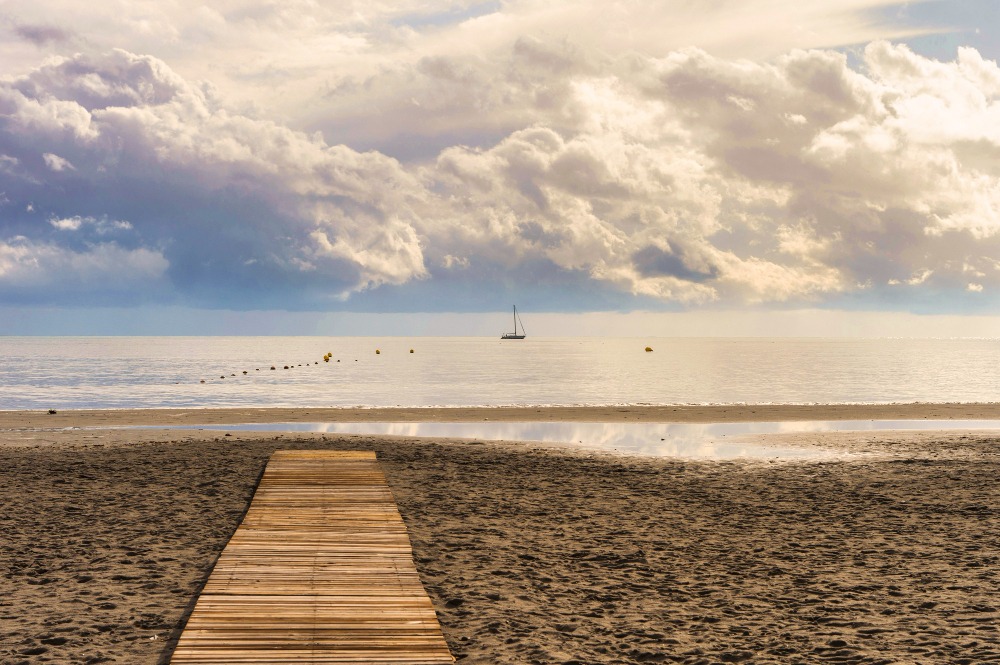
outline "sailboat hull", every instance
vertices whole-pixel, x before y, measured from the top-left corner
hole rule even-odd
[[[521,334],[522,335],[516,334],[506,333],[501,336],[501,339],[517,339],[515,340],[525,339],[525,335]]]

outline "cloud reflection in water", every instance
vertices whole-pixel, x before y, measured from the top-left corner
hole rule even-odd
[[[245,424],[222,426],[195,426],[200,429],[216,429],[262,431],[295,431],[416,437],[431,437],[538,442],[570,445],[596,450],[655,456],[721,460],[738,458],[800,460],[826,458],[842,453],[822,449],[767,446],[744,438],[752,435],[841,431],[981,429],[1000,429],[1000,421],[986,420],[884,420],[844,420],[840,421],[761,422],[741,423],[606,423],[516,422],[434,423],[371,422],[345,423],[334,422]]]

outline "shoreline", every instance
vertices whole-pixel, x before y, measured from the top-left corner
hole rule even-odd
[[[122,427],[132,425],[232,425],[244,423],[311,422],[472,422],[486,420],[501,422],[582,422],[703,423],[799,421],[816,420],[919,420],[923,419],[1000,420],[1000,403],[986,403],[831,404],[689,405],[651,406],[599,406],[435,407],[265,407],[59,410],[55,415],[43,410],[0,410],[0,430],[72,427]]]

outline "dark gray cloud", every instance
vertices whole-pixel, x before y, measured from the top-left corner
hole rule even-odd
[[[44,46],[53,43],[62,43],[71,41],[73,38],[73,33],[64,29],[50,25],[30,24],[15,24],[12,28],[13,33],[19,37],[38,46]]]
[[[702,271],[693,269],[685,264],[683,257],[672,252],[653,245],[649,245],[635,252],[632,256],[632,260],[641,276],[647,277],[670,276],[686,281],[699,282],[707,281],[717,277],[718,271],[714,270]]]

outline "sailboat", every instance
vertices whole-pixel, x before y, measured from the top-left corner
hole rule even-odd
[[[513,307],[514,325],[514,333],[503,333],[501,339],[509,339],[520,340],[525,338],[525,333],[523,323],[521,325],[521,333],[518,335],[518,329],[519,317],[517,316],[516,305]]]

